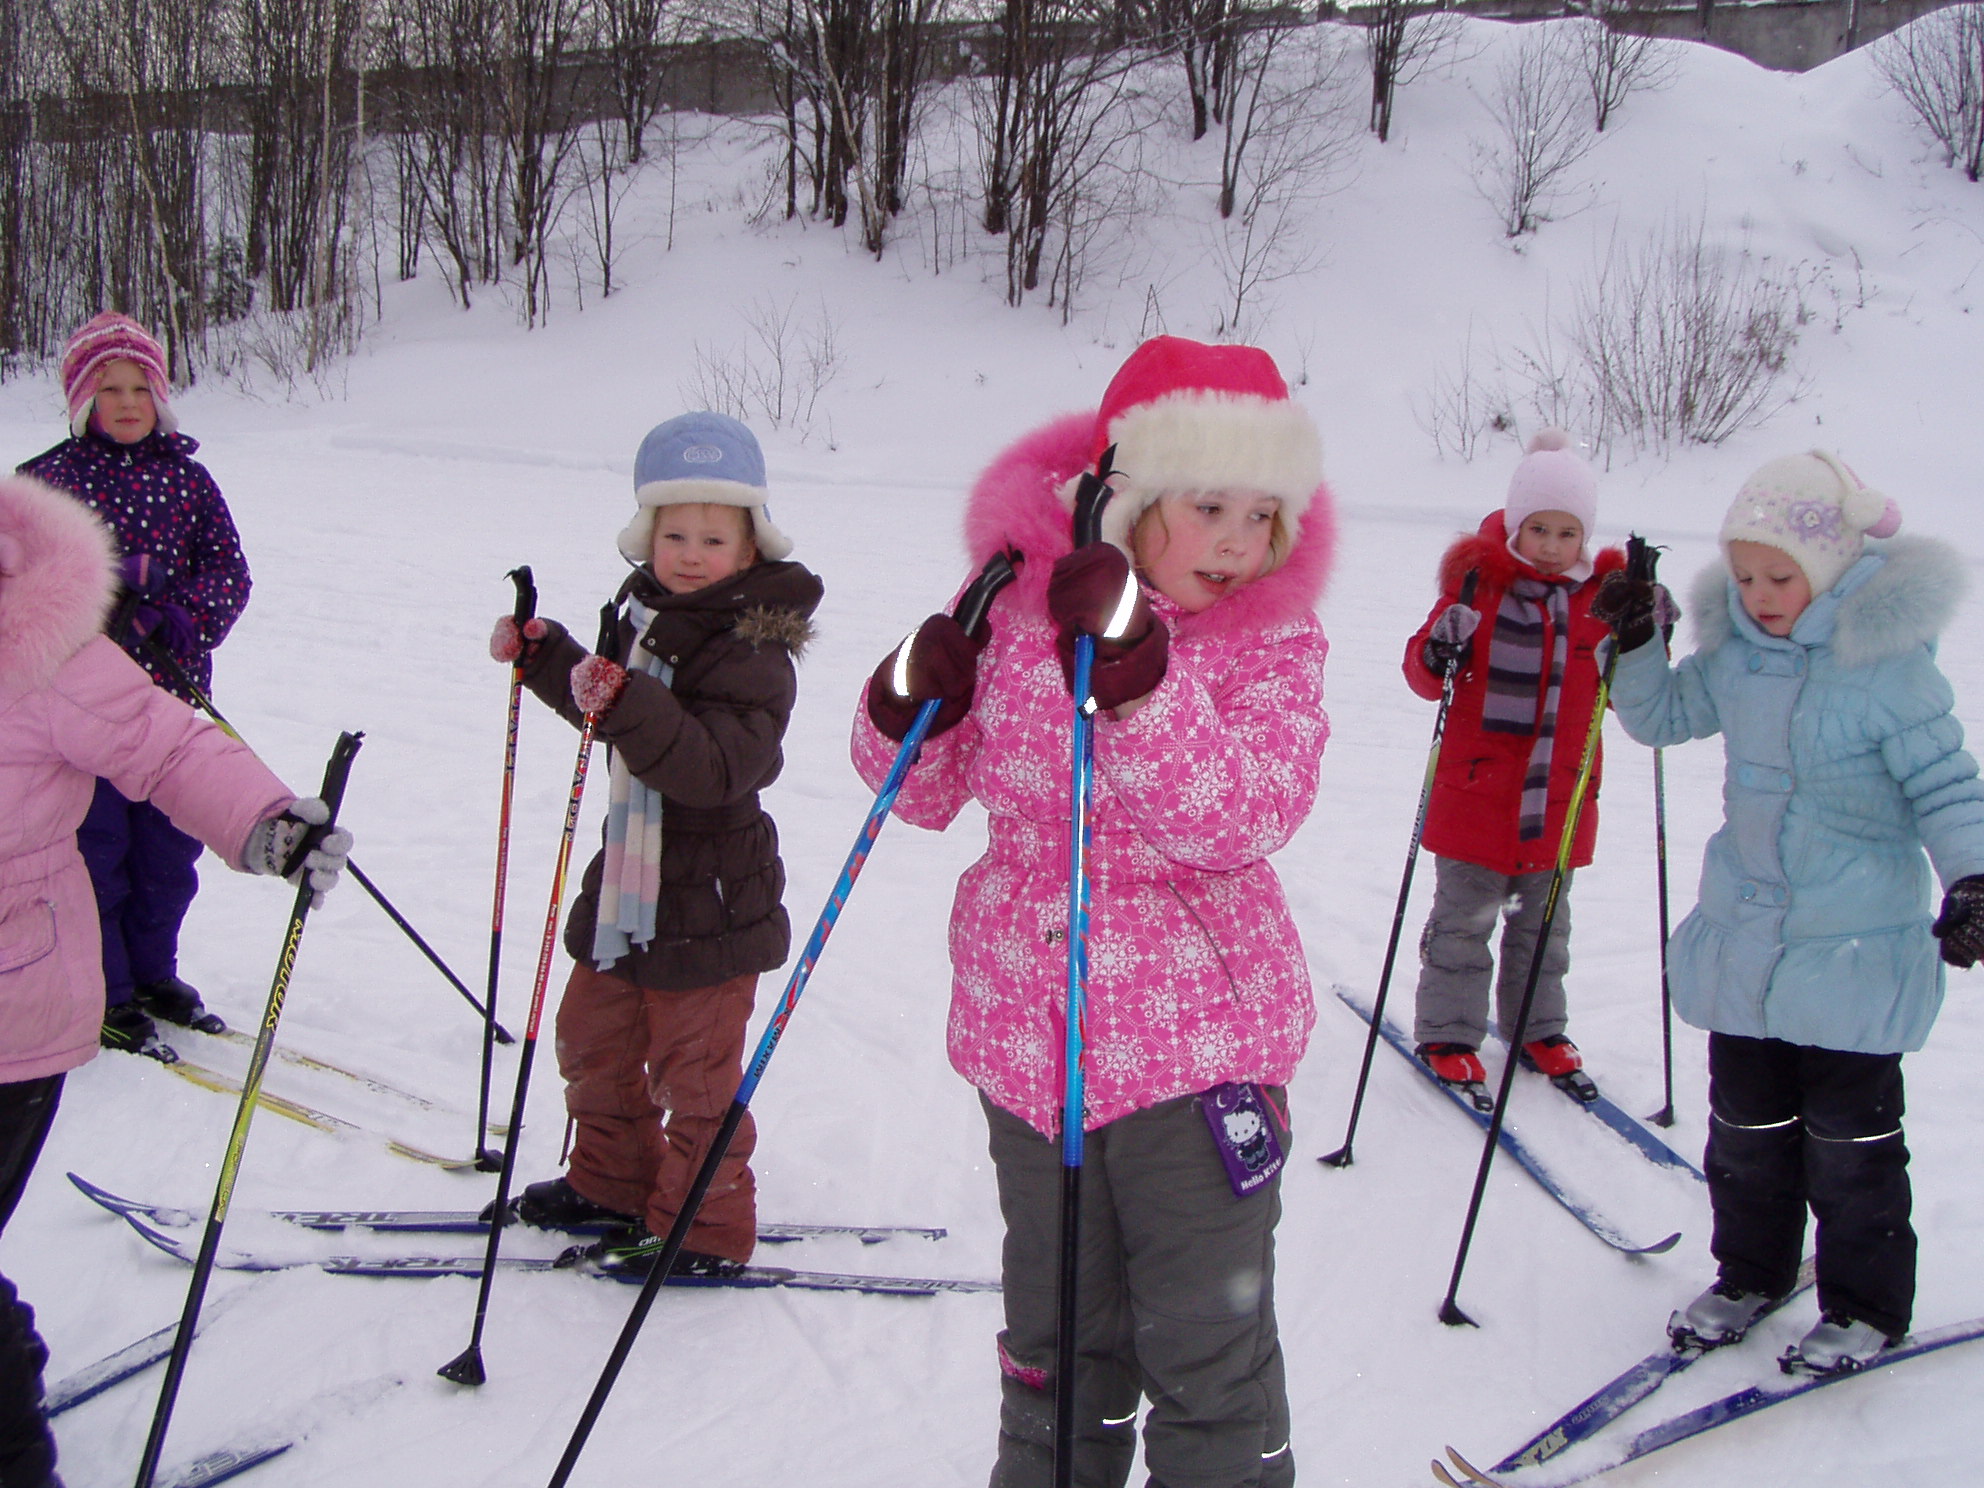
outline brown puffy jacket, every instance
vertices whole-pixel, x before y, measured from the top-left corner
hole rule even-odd
[[[786,960],[790,938],[775,825],[760,805],[758,792],[776,779],[782,767],[781,742],[796,695],[795,658],[812,635],[810,619],[824,592],[820,580],[797,562],[760,563],[721,583],[680,596],[663,591],[644,569],[631,574],[615,601],[630,594],[658,613],[638,644],[675,668],[671,686],[637,671],[599,726],[599,737],[626,760],[635,777],[664,795],[664,819],[656,938],[607,969],[642,986],[681,990],[713,985],[739,975],[775,969]],[[525,668],[526,686],[576,726],[583,720],[570,694],[569,672],[588,653],[555,622]],[[565,946],[575,960],[590,961],[604,851],[590,862],[566,925]],[[623,613],[618,630],[618,655],[624,659],[634,636]]]

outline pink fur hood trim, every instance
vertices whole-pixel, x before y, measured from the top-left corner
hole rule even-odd
[[[0,685],[28,692],[44,686],[67,661],[101,630],[115,591],[117,554],[111,534],[81,502],[30,477],[0,477]]]
[[[1096,414],[1090,412],[1066,415],[1026,435],[998,455],[973,487],[966,509],[965,536],[971,563],[977,568],[1005,545],[1017,546],[1027,557],[1015,587],[1040,610],[1053,561],[1072,549],[1071,512],[1058,495],[1061,487],[1086,467]],[[1299,525],[1294,546],[1282,566],[1202,612],[1180,617],[1172,626],[1179,635],[1214,635],[1261,630],[1312,613],[1326,586],[1337,540],[1333,494],[1320,484]]]

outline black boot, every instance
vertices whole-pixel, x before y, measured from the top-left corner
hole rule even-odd
[[[180,1057],[174,1049],[162,1041],[153,1021],[134,1001],[107,1006],[101,1027],[100,1044],[104,1048],[145,1055],[167,1065],[178,1063]]]
[[[203,1033],[213,1035],[226,1032],[227,1025],[220,1017],[207,1011],[197,990],[175,975],[166,979],[138,985],[134,990],[134,1000],[144,1010],[156,1018]]]
[[[509,1219],[539,1228],[565,1230],[607,1225],[629,1226],[637,1222],[635,1217],[597,1204],[575,1190],[565,1177],[532,1183],[510,1202]],[[494,1204],[485,1208],[481,1217],[488,1222]]]

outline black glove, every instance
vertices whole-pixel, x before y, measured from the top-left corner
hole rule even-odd
[[[906,737],[923,703],[936,698],[941,703],[926,737],[935,737],[957,724],[968,711],[974,695],[977,659],[990,635],[989,626],[983,627],[984,637],[973,638],[949,614],[933,614],[880,663],[871,677],[867,695],[867,715],[880,732],[898,742]]]
[[[1931,933],[1941,941],[1940,954],[1945,963],[1967,970],[1984,957],[1984,875],[1973,875],[1956,880],[1945,894],[1940,915],[1931,928]]]
[[[1613,570],[1602,579],[1590,606],[1592,615],[1610,627],[1617,637],[1622,654],[1636,650],[1652,640],[1657,629],[1671,636],[1672,629],[1679,617],[1679,611],[1666,588],[1653,579],[1633,577],[1623,570]]]
[[[1455,603],[1450,605],[1434,620],[1422,649],[1422,657],[1428,669],[1444,677],[1449,671],[1457,673],[1466,663],[1471,653],[1471,639],[1480,621],[1480,613],[1467,604]]]

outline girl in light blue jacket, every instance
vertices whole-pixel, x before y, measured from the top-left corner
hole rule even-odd
[[[1935,656],[1936,638],[1961,598],[1964,563],[1936,539],[1895,537],[1900,513],[1831,455],[1819,451],[1769,462],[1745,481],[1719,533],[1726,563],[1701,576],[1693,593],[1699,649],[1673,667],[1652,639],[1651,593],[1615,593],[1628,614],[1611,698],[1629,734],[1656,748],[1719,733],[1725,737],[1725,822],[1706,847],[1698,904],[1670,941],[1670,977],[1677,1012],[1710,1034],[1710,1127],[1707,1156],[1718,1282],[1669,1323],[1677,1348],[1707,1348],[1734,1341],[1795,1284],[1808,1207],[1817,1216],[1820,1323],[1779,1361],[1788,1372],[1827,1373],[1857,1368],[1907,1332],[1914,1298],[1915,1247],[1903,1135],[1901,1055],[1923,1045],[1943,998],[1944,961],[1966,967],[1984,953],[1984,791]],[[1932,868],[1945,891],[1942,916],[1931,924]]]

